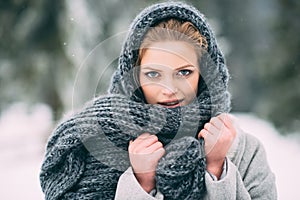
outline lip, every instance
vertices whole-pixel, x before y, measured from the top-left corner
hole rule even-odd
[[[185,100],[183,99],[170,99],[172,100],[167,100],[158,102],[159,105],[169,108],[174,108],[182,105],[180,104]]]

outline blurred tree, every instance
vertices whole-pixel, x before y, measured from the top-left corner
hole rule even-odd
[[[299,63],[300,41],[299,37],[300,31],[300,14],[299,1],[295,0],[280,0],[276,1],[268,0],[264,1],[254,0],[247,0],[243,1],[233,0],[221,1],[215,1],[208,14],[212,12],[217,16],[221,29],[219,36],[224,36],[229,40],[230,48],[230,52],[227,52],[227,63],[232,77],[231,84],[231,92],[233,96],[233,110],[241,112],[253,112],[262,117],[272,121],[283,132],[300,131],[300,89],[299,84],[300,76]]]
[[[58,116],[62,109],[62,104],[58,89],[62,82],[58,80],[60,74],[64,73],[64,68],[67,69],[69,65],[61,46],[58,27],[59,13],[63,11],[63,2],[58,0],[51,1],[41,0],[12,0],[10,1],[1,1],[0,8],[1,39],[0,44],[0,73],[0,97],[1,105],[0,110],[4,109],[9,103],[17,101],[24,101],[30,103],[43,102],[49,105],[54,109],[54,113]]]
[[[158,1],[146,1],[134,0],[130,1],[112,0],[71,0],[60,1],[32,0],[9,0],[0,2],[0,111],[12,102],[23,101],[30,103],[43,102],[51,106],[55,114],[55,119],[61,118],[61,114],[72,107],[75,100],[78,107],[94,96],[105,92],[109,83],[111,74],[117,66],[118,57],[124,37],[131,21],[144,7]],[[295,0],[246,0],[242,1],[234,0],[199,1],[185,0],[200,9],[207,17],[225,54],[232,78],[230,88],[233,98],[233,111],[254,112],[263,117],[270,119],[280,127],[292,127],[299,130],[300,103],[299,70],[300,55],[299,22],[299,1]]]
[[[72,62],[76,75],[73,79],[73,83],[71,83],[72,96],[64,99],[66,109],[69,110],[70,106],[75,109],[82,106],[85,102],[98,95],[106,92],[110,79],[112,73],[117,66],[117,62],[123,41],[122,40],[125,36],[131,20],[138,12],[138,8],[142,8],[146,5],[144,1],[133,0],[129,5],[127,1],[122,1],[102,0],[104,1],[92,0],[88,1],[82,0],[75,0],[71,1],[65,1],[66,5],[66,11],[63,16],[60,23],[61,35],[62,40],[65,41],[64,51]],[[70,101],[72,98],[72,106]]]
[[[272,48],[268,53],[265,62],[265,67],[262,75],[262,79],[266,80],[266,84],[267,88],[265,98],[263,99],[263,103],[267,108],[267,112],[265,113],[275,124],[284,129],[283,132],[290,131],[300,131],[300,36],[300,1],[296,0],[278,0],[279,6],[279,12],[273,27],[270,30],[273,37],[273,44]]]
[[[217,17],[221,28],[220,35],[223,36],[229,40],[229,50],[226,57],[229,70],[232,78],[231,83],[231,91],[233,98],[233,110],[241,112],[252,112],[259,103],[259,98],[264,94],[265,88],[262,84],[259,74],[262,67],[260,59],[271,48],[269,37],[269,20],[276,14],[276,10],[272,10],[274,2],[271,0],[260,1],[248,0],[241,1],[235,0],[228,0],[224,2],[220,0],[215,2],[214,10],[212,11]]]

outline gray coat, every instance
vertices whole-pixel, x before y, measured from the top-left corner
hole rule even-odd
[[[227,171],[225,176],[219,181],[214,181],[208,173],[206,173],[205,178],[207,193],[204,199],[211,200],[236,200],[234,199],[243,200],[260,199],[272,200],[277,199],[277,193],[274,174],[271,171],[266,158],[266,154],[263,146],[259,140],[253,136],[238,129],[237,136],[228,153],[227,154]],[[163,199],[163,195],[159,192],[155,195],[152,196],[144,191],[136,180],[131,168],[129,168],[119,179],[117,190],[115,199],[142,199],[146,200],[157,199]]]

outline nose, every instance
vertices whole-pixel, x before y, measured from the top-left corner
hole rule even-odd
[[[175,91],[174,89],[166,88],[165,86],[162,90],[162,92],[164,95],[171,96],[176,94],[177,93],[177,89],[175,87]]]
[[[175,83],[170,79],[166,80],[162,83],[162,94],[169,96],[175,95],[178,91],[178,90]]]

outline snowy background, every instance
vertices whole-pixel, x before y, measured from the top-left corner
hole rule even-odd
[[[111,75],[115,68],[122,42],[131,21],[141,9],[158,1],[154,0],[133,0],[129,1],[115,0],[8,0],[0,2],[0,199],[44,199],[39,184],[39,171],[43,157],[46,142],[55,125],[68,111],[81,106],[88,100],[106,91]],[[279,198],[285,200],[300,200],[300,191],[297,187],[300,176],[300,161],[299,157],[300,153],[300,42],[300,0],[231,0],[227,1],[183,0],[197,7],[207,18],[217,38],[218,43],[225,56],[231,76],[230,83],[233,110],[238,116],[243,129],[259,138],[265,146],[271,167],[276,174]]]
[[[52,113],[50,108],[42,104],[30,107],[23,103],[18,103],[12,105],[2,113],[0,120],[0,131],[1,135],[0,140],[0,170],[1,174],[0,183],[0,199],[7,200],[17,200],[22,199],[39,200],[44,198],[40,188],[39,181],[39,172],[45,147],[46,137],[52,130],[53,126]],[[272,124],[257,117],[251,114],[243,113],[236,113],[239,123],[244,130],[254,135],[260,139],[266,148],[268,159],[272,169],[276,175],[279,199],[297,200],[300,199],[300,192],[298,188],[298,182],[300,179],[300,174],[297,169],[300,169],[300,142],[299,137],[293,134],[285,137],[279,134]]]

